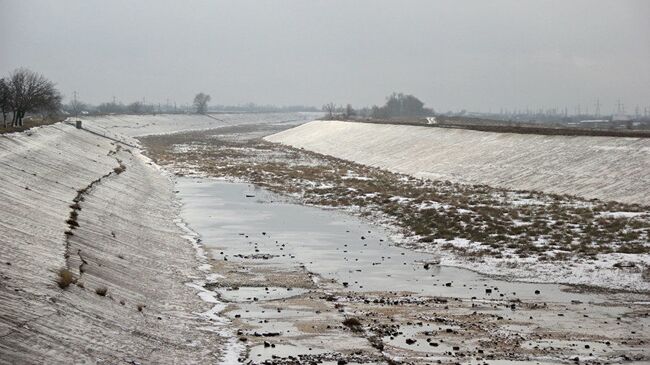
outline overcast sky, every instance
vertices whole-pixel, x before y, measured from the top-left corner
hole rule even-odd
[[[320,106],[329,101],[359,106],[383,103],[386,95],[395,90],[413,94],[438,111],[461,109],[491,111],[507,108],[568,107],[570,111],[580,104],[591,109],[599,96],[605,110],[611,110],[619,97],[631,113],[637,105],[650,108],[650,1],[566,1],[521,1],[343,0],[121,1],[63,1],[0,0],[0,76],[23,65],[55,81],[68,99],[75,89],[82,100],[94,103],[110,100],[114,96],[124,102],[143,99],[163,103],[168,99],[187,104],[199,90],[211,94],[213,104],[265,103],[278,105],[301,104]]]

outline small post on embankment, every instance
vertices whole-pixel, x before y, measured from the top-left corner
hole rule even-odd
[[[82,129],[82,122],[81,120],[77,120],[75,126],[76,124],[76,128],[78,129]]]

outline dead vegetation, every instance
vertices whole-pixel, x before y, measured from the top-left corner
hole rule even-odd
[[[357,332],[363,332],[362,324],[361,323],[358,319],[353,317],[350,317],[345,319],[342,323],[345,326],[351,329],[352,331]]]
[[[56,279],[57,284],[61,289],[65,289],[75,282],[75,279],[73,274],[68,269],[64,268],[63,268],[58,271],[57,281]]]
[[[650,254],[650,208],[638,205],[582,199],[568,195],[550,194],[534,191],[512,191],[481,185],[471,185],[419,179],[357,164],[310,152],[253,139],[234,139],[203,132],[191,132],[183,134],[144,137],[142,141],[150,154],[159,164],[170,166],[182,175],[188,166],[212,176],[243,179],[274,191],[295,197],[307,204],[348,209],[358,214],[402,227],[405,236],[418,241],[420,245],[437,246],[473,260],[488,256],[499,258],[534,257],[540,260],[564,260],[575,257],[589,259],[604,253]]]
[[[118,166],[113,169],[114,172],[119,175],[125,171],[126,171],[126,167],[121,161]]]

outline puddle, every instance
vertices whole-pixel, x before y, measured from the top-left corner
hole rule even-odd
[[[254,361],[259,362],[276,358],[286,358],[290,356],[297,357],[296,354],[315,355],[329,352],[324,349],[303,346],[280,344],[274,344],[269,341],[270,346],[264,344],[255,346],[250,349],[249,358]]]
[[[290,298],[301,295],[307,292],[308,290],[300,288],[290,288],[291,290],[287,288],[273,287],[241,287],[236,289],[232,288],[220,288],[215,290],[224,301],[233,302],[240,302],[267,301]]]
[[[529,341],[522,343],[522,348],[533,349],[539,349],[559,352],[574,355],[593,356],[606,354],[623,350],[620,346],[592,341],[568,340],[549,340]],[[633,350],[626,347],[625,351],[629,352]]]
[[[467,365],[553,365],[562,364],[562,362],[537,361],[533,360],[522,360],[524,361],[516,360],[471,360],[467,362],[463,362],[460,364]]]
[[[458,326],[440,326],[427,324],[422,326],[407,325],[403,325],[392,334],[383,338],[384,343],[387,345],[412,351],[435,354],[442,354],[450,352],[464,351],[475,346],[475,344],[471,344],[466,341],[462,344],[461,341],[454,341],[447,338],[441,341],[439,333],[444,333],[448,330],[452,331],[458,330]]]
[[[433,256],[396,247],[389,241],[387,233],[356,218],[343,213],[283,202],[273,194],[249,184],[233,183],[209,179],[178,178],[177,187],[183,203],[182,216],[195,232],[199,232],[206,248],[214,259],[236,262],[257,262],[287,268],[304,265],[306,269],[328,279],[333,279],[350,291],[404,291],[426,296],[439,296],[483,300],[515,299],[565,303],[573,301],[597,303],[608,301],[607,294],[575,293],[563,291],[563,285],[514,282],[493,279],[468,270],[451,267],[431,265],[426,269],[423,263],[436,260]],[[249,294],[237,295],[232,299],[241,300]]]

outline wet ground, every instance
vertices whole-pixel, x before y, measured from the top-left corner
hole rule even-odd
[[[177,183],[178,194],[183,204],[182,217],[199,236],[207,250],[218,278],[206,286],[228,304],[222,314],[230,318],[240,341],[248,348],[239,360],[254,363],[466,363],[477,364],[562,363],[615,363],[634,360],[649,361],[650,296],[646,294],[587,292],[563,285],[510,282],[487,277],[467,270],[437,265],[437,257],[394,246],[386,232],[370,223],[339,212],[292,204],[281,197],[249,184],[239,184],[210,179],[178,178]]]

